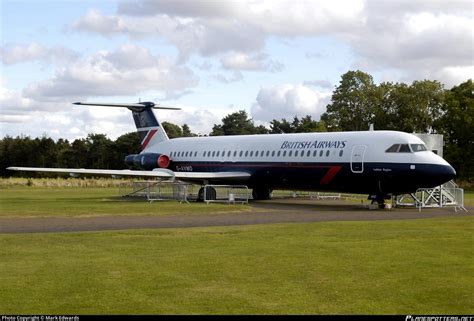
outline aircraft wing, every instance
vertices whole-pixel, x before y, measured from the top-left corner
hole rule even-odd
[[[117,170],[95,169],[90,169],[52,168],[28,167],[8,167],[7,170],[57,173],[67,173],[73,176],[77,176],[82,174],[97,175],[102,175],[136,177],[173,178],[185,180],[194,180],[229,179],[244,180],[250,177],[250,174],[246,172],[175,172],[168,169],[159,168],[151,171],[135,170]]]

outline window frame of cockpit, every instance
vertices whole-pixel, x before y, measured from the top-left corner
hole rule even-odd
[[[428,150],[425,144],[405,144],[397,143],[392,145],[384,151],[386,152],[384,153],[414,153]],[[421,151],[418,147],[416,151],[413,146],[423,146],[422,147]],[[404,150],[401,149],[403,148]]]

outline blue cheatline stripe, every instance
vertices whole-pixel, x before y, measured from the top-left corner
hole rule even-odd
[[[452,170],[448,166],[428,164],[416,164],[415,170],[409,168],[413,164],[397,163],[364,163],[364,172],[355,174],[351,169],[351,163],[327,163],[315,162],[311,163],[295,162],[241,162],[237,163],[231,162],[181,162],[171,161],[169,168],[179,172],[215,172],[236,171],[251,173],[251,178],[245,183],[252,186],[266,185],[277,188],[293,188],[330,190],[355,193],[375,193],[380,192],[391,193],[412,192],[421,187],[432,187],[437,186],[453,178]]]

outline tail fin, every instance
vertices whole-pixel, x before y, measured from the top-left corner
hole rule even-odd
[[[158,120],[153,113],[152,108],[157,109],[180,110],[180,108],[168,107],[163,107],[155,105],[153,102],[143,102],[131,104],[109,103],[99,103],[77,102],[73,104],[80,105],[102,106],[109,107],[125,107],[132,111],[134,121],[141,140],[142,150],[144,150],[149,146],[169,139],[165,131]]]

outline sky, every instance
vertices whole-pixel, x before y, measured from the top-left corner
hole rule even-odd
[[[163,106],[182,107],[181,111],[155,111],[159,119],[180,125],[187,124],[194,133],[206,134],[227,115],[245,109],[256,124],[268,125],[271,120],[309,115],[318,121],[343,74],[350,70],[361,70],[372,75],[376,83],[387,81],[410,83],[415,80],[438,80],[448,89],[474,77],[474,2],[453,0],[328,0],[324,1],[270,0],[225,1],[211,0],[164,0],[104,1],[60,0],[52,1],[0,0],[1,25],[0,68],[0,137],[21,135],[73,139],[86,137],[88,133],[105,133],[112,139],[135,130],[130,112],[120,108],[73,106],[76,101],[133,103],[140,101],[153,101]]]

